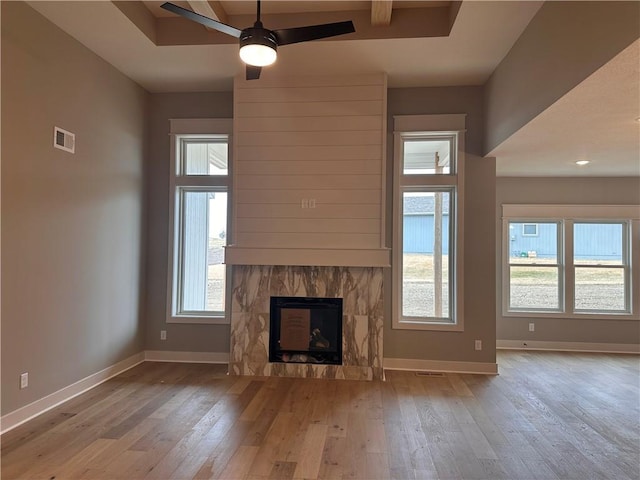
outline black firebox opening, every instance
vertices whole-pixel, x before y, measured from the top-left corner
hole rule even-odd
[[[269,362],[328,364],[337,365],[342,364],[342,298],[284,297],[271,297],[270,304],[270,327]]]

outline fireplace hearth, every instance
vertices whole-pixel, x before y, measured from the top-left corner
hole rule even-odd
[[[271,297],[270,304],[270,328],[269,361],[275,363],[304,363],[334,365],[342,365],[342,298],[284,297]]]

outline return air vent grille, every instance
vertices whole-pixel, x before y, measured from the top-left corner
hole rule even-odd
[[[436,372],[423,371],[419,372],[415,372],[415,375],[421,377],[444,377],[446,373],[440,372]]]
[[[71,153],[75,153],[75,134],[65,130],[58,127],[54,127],[54,147]]]

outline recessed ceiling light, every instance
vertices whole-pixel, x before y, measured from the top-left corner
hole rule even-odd
[[[586,160],[580,160],[575,162],[577,165],[582,166],[586,165],[590,163],[590,161]]]

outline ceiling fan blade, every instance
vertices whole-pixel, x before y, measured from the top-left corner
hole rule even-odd
[[[171,3],[170,2],[166,2],[161,5],[161,8],[208,27],[240,39],[241,30],[196,13],[192,11]]]
[[[274,30],[273,33],[276,37],[278,46],[296,43],[331,37],[355,32],[355,28],[352,21],[340,22],[302,27]]]
[[[252,80],[259,79],[262,67],[250,65],[246,65],[246,80]]]

